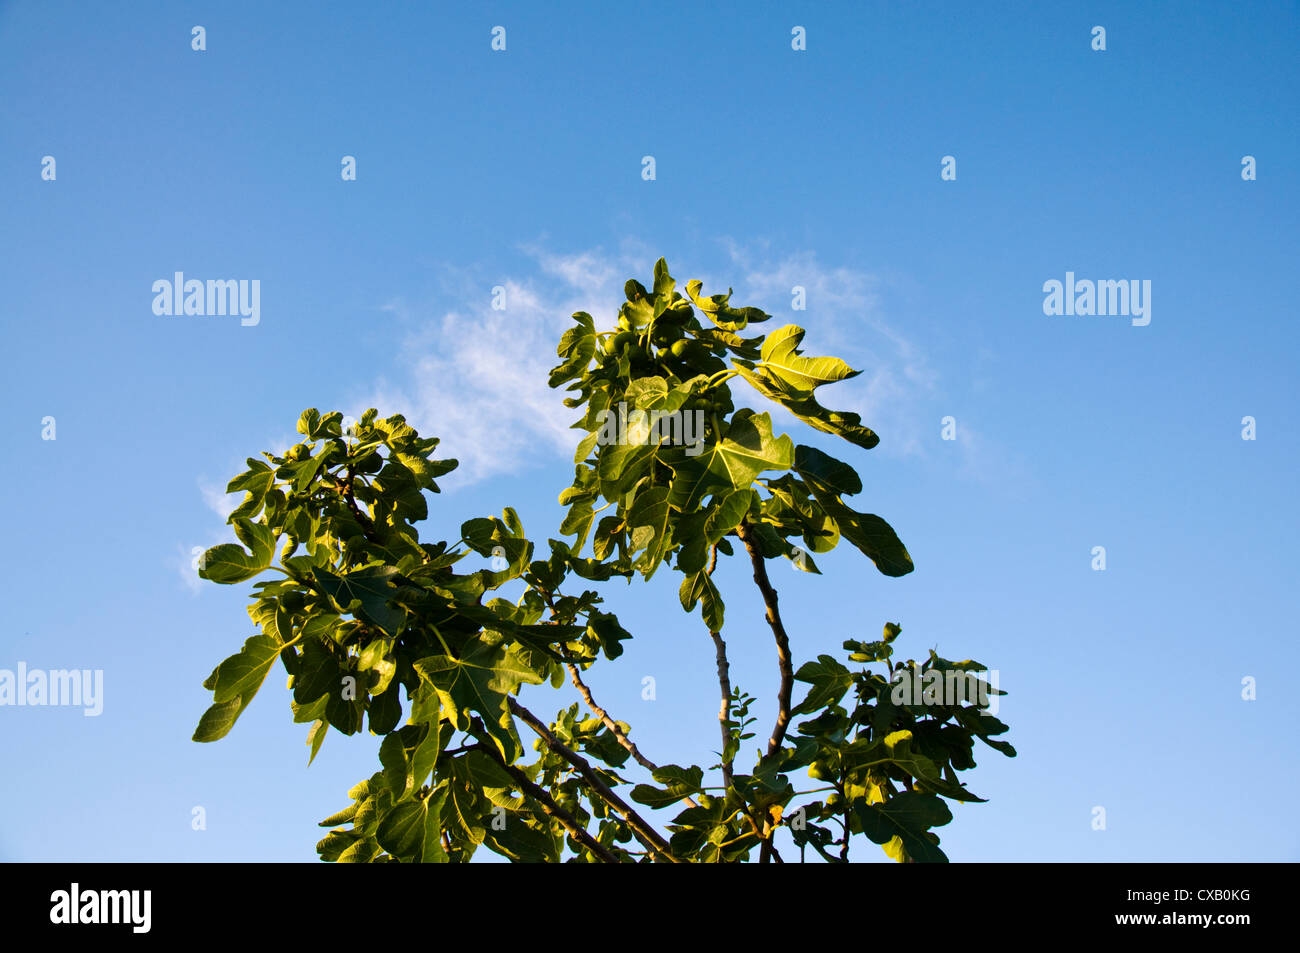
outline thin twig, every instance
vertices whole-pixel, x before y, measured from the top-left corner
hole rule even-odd
[[[574,767],[583,777],[590,789],[626,820],[633,833],[643,844],[669,862],[680,862],[673,855],[668,844],[657,831],[603,782],[586,759],[571,750],[557,739],[544,723],[512,697],[507,696],[507,700],[511,712],[528,724],[549,748]]]
[[[659,766],[644,756],[608,712],[597,704],[589,688],[582,680],[579,669],[573,662],[565,662],[573,682],[580,692],[591,711],[598,717],[619,743],[623,747],[631,754],[636,761],[652,772],[659,770]],[[539,587],[535,587],[542,596],[552,615],[551,624],[558,624],[556,608],[553,601],[552,593]],[[692,797],[688,796],[681,799],[691,807],[699,807]]]
[[[576,665],[572,663],[566,663],[572,681],[583,697],[590,710],[597,716],[620,744],[627,750],[638,763],[652,772],[659,770],[659,766],[642,754],[636,745],[623,731],[606,710],[596,703],[589,688],[583,681]],[[681,799],[691,807],[699,807],[692,797],[686,796]]]

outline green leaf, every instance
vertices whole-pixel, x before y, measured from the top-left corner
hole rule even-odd
[[[224,703],[244,694],[251,700],[261,686],[283,647],[279,641],[264,633],[249,638],[239,653],[232,656],[220,663],[209,678],[214,694],[214,703]]]
[[[395,593],[389,584],[398,573],[392,566],[372,566],[340,576],[322,568],[312,569],[317,589],[328,594],[347,612],[351,612],[364,621],[381,629],[386,635],[394,637],[400,634],[405,622],[405,614],[402,609],[391,605],[389,601]]]
[[[411,781],[407,757],[400,734],[395,732],[387,735],[380,747],[379,757],[383,770],[385,781],[395,797],[399,798],[409,791]]]
[[[340,691],[342,678],[346,673],[332,652],[320,640],[311,640],[302,644],[298,671],[294,678],[293,691],[294,701],[300,706],[312,706],[321,699],[337,697]],[[324,710],[316,711],[313,707],[312,714],[318,715]]]
[[[829,491],[842,495],[853,495],[862,491],[862,484],[859,476],[851,466],[813,447],[798,445],[795,449],[795,460],[793,468],[805,481],[815,480]]]
[[[877,844],[883,844],[887,854],[899,862],[945,863],[949,860],[926,832],[929,828],[948,824],[953,818],[945,803],[936,796],[907,791],[891,797],[882,804],[865,804],[860,801],[854,805],[854,810],[867,837]]]
[[[307,743],[311,748],[311,752],[309,758],[309,766],[314,760],[322,745],[329,728],[328,721],[324,718],[320,718],[314,722],[309,732]]]
[[[346,831],[332,831],[315,846],[321,860],[328,862],[336,862],[344,852],[360,840],[357,834]]]
[[[727,331],[739,331],[749,323],[756,323],[768,320],[770,316],[758,309],[750,307],[738,309],[730,307],[729,300],[732,292],[730,288],[726,295],[714,295],[706,298],[699,294],[702,284],[699,280],[692,280],[687,283],[687,296],[713,323]]]
[[[657,376],[652,376],[636,379],[629,384],[624,394],[624,398],[630,407],[636,409],[652,409],[663,405],[669,393],[669,388],[665,378]]]
[[[318,410],[314,408],[309,408],[301,414],[297,424],[297,431],[302,434],[310,436],[317,428],[320,422],[321,416]]]
[[[336,863],[370,863],[379,851],[378,845],[370,837],[357,841],[340,853],[337,859]]]
[[[990,736],[1000,734],[1010,730],[1008,726],[992,715],[975,707],[964,707],[956,709],[955,718],[971,733],[991,747],[1009,757],[1016,757],[1016,749],[1008,742],[991,738]],[[1007,693],[994,689],[999,694]]]
[[[275,483],[274,470],[266,464],[249,458],[251,469],[230,481],[226,489],[226,493],[233,493],[241,490],[245,491],[245,498],[231,514],[227,522],[242,518],[254,519],[261,510],[267,495]]]
[[[750,362],[736,361],[735,366],[739,374],[761,394],[780,404],[804,422],[818,430],[838,436],[865,449],[871,449],[879,443],[879,437],[861,423],[861,417],[855,413],[829,410],[818,403],[812,391],[795,388],[764,367],[756,367]]]
[[[448,812],[448,819],[454,826],[449,833],[454,838],[462,837],[475,846],[482,845],[487,828],[483,822],[483,813],[480,807],[482,800],[478,797],[476,788],[468,782],[468,772],[464,766],[465,759],[457,759],[452,762],[453,769],[458,781],[465,777],[465,783],[453,783],[449,785]]]
[[[350,822],[357,812],[358,805],[354,803],[318,823],[318,826],[325,827],[336,827]]]
[[[737,527],[745,517],[757,496],[752,489],[746,488],[727,493],[716,507],[711,507],[704,528],[706,543],[710,546],[717,542]]]
[[[919,751],[913,750],[914,735],[908,730],[899,730],[890,733],[882,739],[874,741],[863,738],[843,747],[840,751],[841,761],[846,770],[860,770],[887,764],[897,765],[911,776],[924,782],[928,788],[953,800],[979,803],[985,801],[958,784],[944,779],[934,761]]]
[[[199,577],[222,584],[230,584],[245,581],[268,568],[274,554],[275,536],[268,526],[242,517],[232,521],[236,535],[252,552],[247,552],[236,544],[220,544],[207,550],[201,559]]]
[[[838,544],[840,536],[838,526],[810,496],[809,488],[794,475],[787,473],[776,479],[765,479],[764,484],[772,494],[772,498],[764,502],[764,514],[785,526],[791,521],[799,526],[807,549],[815,553],[830,552]]]
[[[763,471],[788,469],[793,464],[793,443],[787,434],[774,438],[770,416],[765,413],[755,415],[745,407],[733,415],[724,441],[710,448],[707,454],[708,465],[715,475],[727,478],[734,489],[745,489],[751,486],[755,477]]]
[[[415,670],[435,687],[444,708],[454,711],[473,711],[483,716],[485,726],[509,764],[523,753],[508,709],[506,696],[522,683],[540,684],[543,678],[508,651],[498,633],[484,632],[470,642],[460,658],[443,655],[429,656],[414,663]]]
[[[760,553],[766,559],[774,558],[788,554],[791,548],[789,543],[768,523],[760,523],[752,525],[753,535],[757,542]]]
[[[792,714],[801,714],[817,712],[837,703],[852,686],[854,679],[852,673],[831,656],[823,654],[816,661],[811,661],[802,665],[793,677],[798,681],[810,683],[812,687],[803,701],[792,710]]]
[[[574,464],[582,463],[588,460],[600,437],[600,430],[591,430],[578,444],[575,450],[574,457]],[[563,492],[560,501],[562,505],[567,502],[563,497]]]
[[[513,812],[521,809],[525,801],[525,796],[511,797],[509,792],[516,787],[516,783],[500,766],[497,762],[481,751],[471,751],[455,763],[464,765],[470,780],[491,803]]]
[[[665,260],[662,256],[654,265],[654,283],[653,292],[656,297],[664,297],[671,299],[676,284],[669,273]]]
[[[300,703],[295,699],[291,699],[290,705],[293,712],[293,723],[313,722],[323,718],[328,700],[324,694],[307,703]]]
[[[646,784],[634,786],[630,796],[638,802],[657,809],[673,805],[686,797],[696,795],[702,792],[703,770],[697,766],[683,768],[676,765],[665,765],[652,772],[652,778],[664,786],[662,790]]]
[[[606,498],[617,498],[632,489],[645,473],[657,451],[656,447],[639,444],[619,444],[602,448],[597,466],[597,473],[601,482],[605,485],[603,491]]]
[[[549,832],[532,825],[546,822],[536,821],[530,822],[530,815],[521,812],[508,818],[504,830],[497,831],[488,826],[484,833],[484,844],[491,850],[516,862],[531,863],[557,862],[560,858],[556,840]]]
[[[620,625],[615,615],[611,613],[607,613],[593,608],[588,614],[588,630],[598,641],[607,658],[614,659],[621,655],[623,651],[621,641],[630,639],[631,635]]]
[[[482,556],[490,553],[496,530],[496,524],[494,520],[482,517],[476,517],[461,524],[461,537]]]
[[[229,494],[243,490],[250,491],[261,483],[267,475],[273,476],[273,468],[265,462],[249,457],[247,461],[250,469],[230,480],[224,493]]]
[[[801,356],[798,346],[806,333],[804,329],[795,325],[786,325],[768,334],[765,339],[761,351],[762,366],[777,377],[795,388],[810,391],[823,384],[835,382],[854,377],[862,372],[851,369],[844,361],[834,357],[809,358]]]
[[[442,750],[442,735],[438,721],[435,717],[423,738],[410,754],[411,782],[412,788],[417,788],[425,784]],[[438,705],[436,693],[433,693],[433,705]]]
[[[670,504],[687,514],[694,512],[708,493],[723,489],[749,489],[755,479],[762,471],[788,469],[794,462],[794,444],[788,435],[773,436],[771,419],[767,413],[755,415],[745,407],[734,414],[725,438],[708,446],[701,455],[686,460],[678,465],[669,500]]]
[[[252,697],[252,693],[210,706],[201,718],[191,740],[197,742],[205,743],[218,740],[227,734]]]
[[[573,550],[580,553],[584,545],[594,518],[593,508],[590,500],[583,500],[573,504],[560,527],[560,534],[574,536]]]
[[[400,682],[392,680],[384,690],[372,689],[368,710],[369,730],[375,735],[386,735],[395,728],[402,715],[400,692]]]
[[[679,598],[684,610],[691,612],[698,601],[702,603],[701,613],[704,623],[710,632],[721,632],[724,620],[724,603],[716,586],[707,572],[702,570],[693,574],[685,576],[679,588]]]
[[[672,545],[672,535],[668,527],[670,512],[668,500],[669,491],[667,487],[656,487],[640,492],[628,510],[627,524],[632,530],[633,551],[646,550],[636,564],[646,579],[650,579]]]
[[[836,493],[809,472],[802,474],[818,503],[829,517],[835,521],[841,535],[872,560],[882,574],[893,577],[901,576],[913,571],[914,565],[909,553],[890,525],[878,515],[859,513],[844,503]]]
[[[596,338],[591,325],[580,322],[579,326],[566,331],[557,350],[560,357],[564,358],[563,362],[551,371],[548,383],[550,387],[554,388],[576,377],[580,377],[590,364],[596,349]],[[591,316],[586,316],[589,322]]]
[[[424,846],[428,811],[425,801],[406,801],[396,805],[381,821],[375,836],[381,846],[393,856],[417,862]]]
[[[294,484],[295,490],[302,492],[306,491],[315,478],[324,461],[322,457],[316,456],[301,462],[296,468],[296,476]]]

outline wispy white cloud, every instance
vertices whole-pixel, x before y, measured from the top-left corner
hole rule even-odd
[[[1023,492],[1028,488],[1038,485],[1038,481],[1023,454],[991,439],[981,430],[973,426],[964,418],[958,418],[956,441],[960,454],[960,461],[955,472],[959,476],[977,483]]]
[[[872,272],[846,265],[826,266],[810,251],[776,255],[766,241],[744,244],[726,238],[721,241],[732,263],[742,270],[734,281],[736,304],[755,304],[774,315],[764,330],[783,323],[796,323],[808,330],[803,350],[811,356],[834,353],[862,372],[859,376],[818,391],[821,403],[834,409],[857,412],[882,438],[876,453],[941,461],[940,447],[958,452],[956,475],[975,482],[1023,485],[1032,479],[1024,461],[971,425],[966,414],[959,414],[956,445],[940,442],[940,417],[955,412],[951,392],[957,381],[946,381],[933,364],[923,342],[901,328],[907,318],[891,309],[906,306],[907,289]],[[974,371],[985,374],[996,356],[985,347],[974,356]],[[804,288],[806,310],[792,311],[794,287]]]
[[[185,588],[193,595],[197,595],[212,584],[201,579],[197,573],[197,559],[204,551],[218,544],[237,541],[232,529],[226,522],[229,515],[246,497],[242,491],[231,494],[224,492],[227,480],[217,483],[201,475],[196,481],[199,496],[206,508],[216,519],[206,518],[203,522],[207,528],[200,536],[204,541],[200,544],[193,541],[176,544],[174,555],[169,561],[177,571]],[[280,431],[263,444],[272,452],[282,452],[299,440],[299,435]],[[246,469],[245,456],[230,457],[226,470],[232,476]]]
[[[188,546],[184,544],[178,543],[171,561],[179,575],[182,583],[191,594],[197,596],[202,590],[204,582],[198,575],[196,561],[207,546]]]
[[[562,278],[570,287],[581,289],[586,288],[610,288],[619,277],[615,270],[615,263],[598,252],[589,251],[567,256],[547,253],[533,246],[529,246],[544,273]]]
[[[198,484],[201,497],[205,505],[214,513],[224,520],[243,498],[243,493],[228,494],[224,492],[224,485],[214,484],[203,478],[199,478]]]
[[[626,276],[651,270],[633,249],[610,255],[597,250],[559,255],[531,245],[523,249],[536,261],[537,273],[501,282],[484,282],[468,271],[448,273],[443,280],[458,307],[440,312],[396,299],[385,306],[412,326],[403,343],[402,380],[380,379],[354,403],[358,411],[374,405],[383,414],[402,412],[419,431],[440,437],[439,455],[458,459],[457,484],[554,461],[556,457],[571,454],[576,438],[570,427],[578,412],[562,405],[563,393],[547,386],[548,371],[557,363],[556,344],[577,310],[589,311],[600,325],[613,326]],[[504,310],[494,309],[491,288],[497,284],[504,288]]]
[[[808,330],[803,349],[809,355],[835,354],[863,373],[819,392],[820,402],[835,409],[859,413],[865,423],[882,435],[879,452],[906,456],[923,454],[930,428],[920,411],[938,391],[939,375],[928,362],[924,349],[896,326],[886,315],[884,282],[872,272],[844,265],[826,266],[810,250],[775,256],[766,243],[742,245],[732,240],[723,240],[729,258],[742,269],[734,300],[739,304],[755,304],[775,316],[765,329],[780,323],[796,323]],[[803,289],[804,310],[793,311],[795,287]]]
[[[548,373],[557,361],[555,346],[577,310],[589,311],[599,327],[613,327],[627,277],[649,284],[655,255],[647,246],[630,239],[613,252],[591,249],[563,254],[536,244],[522,247],[534,265],[525,274],[488,280],[476,269],[439,266],[439,295],[457,304],[450,308],[394,296],[376,307],[391,316],[400,338],[399,357],[389,371],[335,406],[355,417],[373,405],[384,415],[401,413],[424,434],[442,437],[438,457],[457,457],[461,465],[447,490],[486,478],[569,460],[578,435],[570,426],[578,414],[561,403],[566,393],[547,386]],[[836,354],[864,372],[856,378],[827,387],[819,396],[828,407],[856,412],[883,437],[877,454],[924,457],[936,446],[939,424],[935,408],[946,402],[939,373],[930,364],[924,346],[900,328],[887,309],[896,296],[890,284],[869,271],[841,264],[828,267],[811,251],[777,254],[765,243],[740,244],[724,239],[725,255],[715,271],[669,259],[681,287],[689,278],[700,278],[708,295],[734,287],[734,304],[759,306],[774,316],[755,333],[793,322],[806,328],[805,351],[811,355]],[[201,545],[177,542],[172,561],[186,588],[196,596],[205,588],[194,562],[207,547],[235,539],[225,520],[243,494],[226,494],[223,486],[201,476],[196,483],[203,504],[216,518]],[[959,421],[956,448],[960,455],[956,475],[989,483],[1008,473],[1007,458],[963,417]],[[262,445],[283,452],[300,436],[280,430]],[[780,407],[771,408],[782,429],[797,431],[801,425]],[[807,310],[792,311],[792,288],[804,288]],[[505,310],[494,309],[492,288],[505,287]],[[242,469],[242,458],[230,460],[232,474]]]
[[[171,562],[178,573],[185,588],[193,595],[199,595],[208,584],[197,575],[197,559],[206,549],[223,542],[235,542],[233,532],[225,523],[226,518],[244,497],[244,493],[228,494],[224,492],[224,483],[216,484],[201,476],[197,481],[199,495],[207,509],[222,521],[220,525],[213,523],[205,534],[206,543],[177,543]]]
[[[578,414],[561,403],[567,393],[547,387],[547,375],[556,362],[555,345],[577,309],[591,312],[599,326],[612,327],[628,276],[650,281],[654,255],[646,245],[630,239],[612,253],[599,248],[558,253],[538,243],[520,246],[533,263],[531,273],[487,281],[473,269],[441,268],[441,293],[457,304],[450,309],[393,298],[381,306],[406,327],[399,367],[350,400],[354,415],[373,405],[383,414],[402,412],[421,432],[441,437],[440,456],[457,458],[462,463],[453,486],[568,459],[577,438],[570,426]],[[892,285],[870,271],[845,264],[825,265],[814,252],[776,253],[767,242],[740,243],[723,238],[724,255],[715,272],[670,259],[680,286],[689,278],[700,278],[708,295],[734,287],[734,303],[759,306],[774,316],[756,332],[795,322],[808,329],[804,348],[809,355],[836,354],[863,372],[856,378],[831,386],[820,395],[827,407],[856,412],[882,436],[879,454],[926,457],[937,444],[939,425],[934,409],[943,396],[940,377],[921,342],[900,328],[901,319],[888,313]],[[968,477],[991,467],[994,456],[973,430],[958,441]],[[807,309],[792,311],[792,288],[803,287]],[[505,310],[492,308],[492,286],[505,287]],[[794,418],[777,408],[775,414],[793,429]]]

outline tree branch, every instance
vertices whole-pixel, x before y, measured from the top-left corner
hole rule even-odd
[[[778,693],[778,712],[776,722],[769,740],[767,753],[770,757],[781,749],[791,716],[791,697],[793,686],[793,670],[788,637],[779,613],[778,596],[768,577],[764,559],[749,523],[742,521],[737,528],[737,535],[744,544],[751,558],[754,579],[763,597],[766,608],[766,617],[775,637],[780,675],[780,685]],[[763,839],[760,854],[760,863],[767,863],[776,852],[772,841],[776,828],[771,828]]]
[[[631,754],[636,761],[652,772],[658,770],[659,766],[642,755],[636,745],[622,730],[606,710],[597,704],[589,688],[581,678],[580,671],[573,662],[565,662],[572,681],[582,695],[590,710],[598,717],[619,743],[623,747]],[[551,624],[558,624],[557,613],[551,592],[536,586],[534,588],[541,594],[552,614]],[[699,807],[692,797],[687,796],[682,799],[691,807]]]
[[[719,632],[709,631],[715,646],[715,659],[721,697],[721,703],[718,715],[722,744],[722,768],[724,784],[724,792],[729,792],[733,783],[733,759],[726,757],[729,738],[728,722],[730,718],[730,696],[732,691],[729,676],[729,664],[726,653],[726,645]],[[710,561],[705,574],[711,577],[716,567],[718,547],[715,543],[711,549]]]
[[[544,812],[558,821],[585,847],[605,863],[619,863],[618,858],[593,838],[588,831],[573,818],[570,814],[558,805],[544,789],[529,779],[523,771],[516,767],[507,763],[491,745],[484,744],[477,747],[496,761],[525,793],[538,802]]]
[[[566,663],[572,681],[583,697],[590,710],[598,717],[623,748],[627,750],[638,763],[652,772],[659,770],[659,766],[641,754],[635,743],[626,735],[605,709],[596,703],[589,688],[583,681],[576,665],[572,663]],[[692,797],[688,796],[681,799],[691,807],[699,807]]]
[[[512,697],[506,696],[510,711],[526,723],[550,749],[572,765],[582,776],[591,790],[626,820],[633,832],[643,844],[669,862],[679,862],[660,834],[601,780],[587,760],[571,750],[557,739],[545,724]]]
[[[715,644],[717,671],[721,696],[721,703],[718,716],[723,747],[722,752],[722,769],[724,785],[724,797],[732,794],[733,784],[734,759],[727,757],[726,752],[729,741],[730,697],[732,691],[729,678],[729,665],[726,653],[726,645],[719,632],[710,631],[710,635]],[[744,803],[743,812],[755,836],[767,847],[762,831],[749,805]]]
[[[722,743],[722,769],[724,785],[724,796],[730,795],[733,786],[734,766],[734,758],[728,758],[726,754],[729,740],[730,698],[732,691],[729,676],[729,664],[726,652],[726,645],[719,632],[709,631],[715,646],[715,655],[721,699],[718,717]],[[763,842],[763,833],[749,805],[743,805],[744,813],[754,834],[759,840]],[[717,565],[718,546],[714,543],[706,573],[711,577]]]
[[[843,819],[844,837],[840,853],[841,861],[847,863],[850,849],[851,819],[851,800],[847,797],[844,786],[846,781],[844,775],[837,789],[844,803],[844,815]]]
[[[714,643],[718,679],[721,696],[721,703],[718,714],[722,742],[723,746],[722,751],[723,758],[722,767],[724,790],[729,792],[733,783],[733,760],[726,755],[729,739],[730,702],[731,688],[729,677],[729,664],[726,653],[726,645],[719,632],[710,631],[710,635]]]
[[[781,619],[778,607],[778,596],[767,575],[765,561],[749,524],[742,522],[737,529],[738,535],[750,554],[755,582],[763,596],[766,607],[766,618],[773,632],[776,641],[781,679],[778,697],[778,715],[768,746],[767,754],[771,756],[781,749],[790,719],[791,697],[793,686],[793,671],[788,637]]]

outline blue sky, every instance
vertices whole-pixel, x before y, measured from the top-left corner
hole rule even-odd
[[[987,750],[965,780],[990,803],[959,806],[941,837],[952,860],[1300,860],[1295,736],[1297,457],[1295,297],[1300,14],[1294,4],[794,4],[383,4],[0,3],[0,280],[5,292],[0,410],[11,486],[0,564],[7,604],[0,667],[103,669],[105,711],[0,707],[0,860],[315,860],[316,821],[346,804],[345,789],[377,768],[377,739],[331,735],[313,766],[276,673],[227,739],[207,746],[188,740],[210,697],[200,682],[248,636],[246,589],[197,582],[190,549],[226,540],[224,485],[250,454],[287,447],[303,407],[403,414],[463,462],[432,506],[431,539],[513,504],[535,540],[558,534],[557,491],[571,479],[571,414],[544,385],[558,335],[578,308],[611,326],[623,283],[664,255],[680,283],[692,277],[808,329],[807,352],[839,354],[864,373],[825,392],[882,435],[873,452],[813,439],[782,415],[778,426],[855,464],[867,488],[854,505],[887,517],[911,550],[917,571],[887,580],[847,546],[819,559],[821,578],[771,566],[798,662],[900,622],[902,654],[974,658],[999,671],[1015,760]],[[678,608],[670,573],[643,584],[606,595],[635,636],[621,662],[591,671],[592,689],[654,760],[712,764],[717,696],[708,635]],[[747,571],[723,566],[733,682],[757,697],[763,732],[774,714],[774,652]],[[151,283],[174,274],[260,280],[260,320],[153,314]],[[1078,278],[1150,280],[1152,320],[1043,314],[1044,281]],[[807,311],[791,311],[792,286],[808,288]],[[357,181],[340,179],[342,156],[357,157]],[[489,49],[494,25],[507,27],[506,52]],[[494,285],[507,287],[507,311],[490,310]],[[940,418],[952,415],[959,439],[941,440]],[[807,28],[807,50],[790,49],[794,25]],[[957,159],[956,181],[939,178],[944,155]],[[193,25],[206,27],[206,51],[191,50]],[[1106,27],[1106,51],[1090,49],[1093,26]],[[1091,569],[1093,546],[1106,547],[1106,571]],[[206,809],[207,830],[191,830],[192,807]],[[656,678],[657,700],[641,699],[643,676]],[[1256,418],[1257,440],[1242,440],[1242,417]],[[644,155],[656,157],[656,180],[641,179]],[[1244,677],[1257,679],[1257,700],[1241,699]]]

